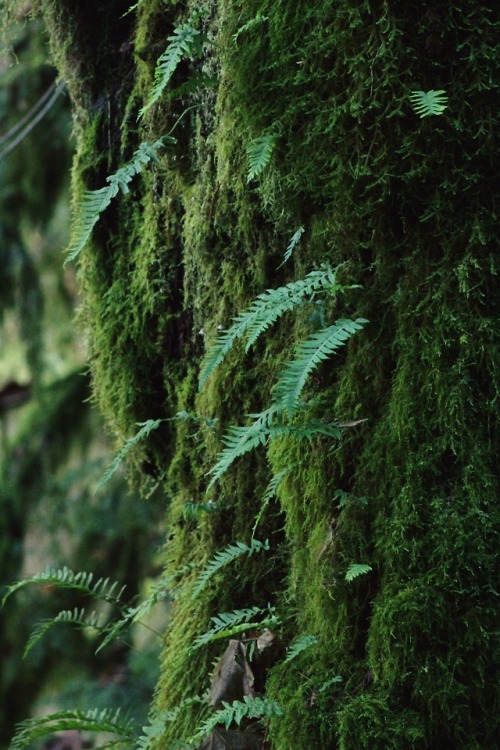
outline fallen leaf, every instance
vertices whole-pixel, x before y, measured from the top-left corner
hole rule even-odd
[[[255,697],[253,688],[254,676],[246,658],[246,648],[239,640],[230,640],[228,646],[215,668],[209,698],[209,705],[216,708],[220,707],[223,701],[230,703],[236,700],[242,700],[244,696]]]

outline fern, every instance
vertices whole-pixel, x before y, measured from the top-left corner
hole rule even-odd
[[[222,550],[218,551],[208,563],[205,568],[200,574],[193,590],[193,597],[198,596],[200,592],[204,589],[210,579],[222,568],[239,558],[245,555],[251,556],[257,552],[269,550],[269,541],[261,542],[252,538],[249,546],[242,542],[238,542],[229,545]]]
[[[188,651],[192,652],[213,641],[225,638],[230,638],[243,632],[250,629],[277,626],[278,620],[274,613],[275,609],[270,607],[266,610],[258,607],[253,607],[226,613],[221,613],[211,618],[214,625],[212,629],[201,635],[196,638],[193,645]],[[264,615],[266,616],[256,619],[258,615]]]
[[[168,420],[162,419],[148,420],[142,423],[137,423],[141,428],[136,434],[128,439],[115,457],[103,476],[98,483],[94,491],[94,495],[105,485],[117,470],[123,461],[130,452],[134,446],[147,437],[154,430],[158,428],[161,423]]]
[[[33,742],[56,732],[71,730],[82,731],[90,731],[117,735],[122,739],[101,745],[101,749],[118,744],[128,745],[133,743],[135,735],[134,727],[129,720],[121,720],[120,709],[116,711],[108,709],[101,710],[93,709],[88,711],[78,710],[70,711],[60,711],[44,717],[38,717],[24,721],[17,725],[15,736],[10,743],[10,750],[22,750]]]
[[[222,701],[223,708],[216,711],[207,719],[200,724],[196,732],[188,742],[194,744],[202,739],[213,731],[216,726],[223,725],[228,729],[230,725],[234,723],[239,726],[244,718],[270,718],[274,716],[283,716],[283,712],[280,706],[276,701],[264,698],[244,696],[243,701],[236,700],[230,704],[225,701]]]
[[[200,57],[202,53],[202,45],[207,39],[206,35],[192,27],[191,25],[185,24],[184,26],[174,29],[173,35],[168,38],[169,44],[163,54],[158,58],[155,71],[155,80],[149,101],[140,111],[139,116],[143,116],[158,100],[162,95],[177,67],[184,57],[191,57],[195,54]]]
[[[362,575],[364,575],[372,570],[372,566],[365,564],[356,564],[354,563],[349,566],[345,576],[345,580],[349,582]]]
[[[295,413],[300,403],[300,395],[310,374],[323,360],[327,359],[341,346],[369,321],[359,318],[355,321],[349,320],[339,320],[333,325],[311,335],[306,341],[302,342],[297,351],[296,358],[286,365],[274,392],[274,399],[275,403],[285,409],[290,417]]]
[[[138,738],[137,743],[139,750],[149,750],[152,744],[156,744],[156,741],[161,739],[165,731],[165,724],[176,720],[185,708],[193,705],[202,703],[202,699],[198,696],[194,696],[184,700],[171,711],[161,711],[151,717],[148,725],[142,728],[143,735]]]
[[[250,144],[247,149],[249,168],[247,176],[247,184],[260,175],[269,162],[275,147],[277,139],[277,135],[268,135],[254,139]]]
[[[268,16],[264,16],[259,13],[256,16],[241,26],[233,36],[233,41],[236,43],[240,35],[254,28],[263,24],[268,20]]]
[[[76,608],[73,610],[64,610],[60,612],[53,618],[40,621],[32,632],[29,638],[24,651],[24,657],[26,657],[35,645],[41,640],[48,630],[59,623],[73,624],[78,626],[83,629],[92,628],[100,632],[105,632],[105,628],[99,625],[99,614],[94,611],[87,615],[84,608]]]
[[[76,211],[76,217],[72,229],[72,238],[65,264],[76,259],[87,243],[100,216],[121,190],[126,195],[129,191],[128,185],[135,176],[140,173],[145,165],[152,161],[157,161],[156,152],[168,143],[176,142],[173,138],[166,136],[152,144],[142,143],[134,154],[130,162],[121,168],[114,174],[107,177],[108,186],[85,193],[81,204]]]
[[[310,635],[305,635],[297,639],[295,643],[291,645],[287,651],[285,659],[283,663],[284,665],[288,664],[298,657],[303,651],[317,644],[318,642],[317,637]]]
[[[413,91],[410,95],[410,101],[413,108],[418,115],[422,118],[433,115],[441,115],[448,106],[448,98],[444,90],[431,90],[427,92],[421,91]]]
[[[282,263],[277,267],[277,270],[283,266],[291,257],[295,248],[296,247],[305,231],[304,226],[300,226],[293,235],[286,250],[284,254]]]
[[[200,391],[218,365],[222,362],[237,340],[246,337],[247,341],[246,348],[247,352],[261,334],[286,313],[292,310],[321,290],[341,291],[351,287],[342,287],[336,283],[335,273],[328,265],[323,268],[312,271],[303,279],[292,282],[283,287],[267,290],[258,296],[245,311],[234,318],[231,327],[220,334],[214,344],[210,347],[201,370],[199,382]]]
[[[273,498],[276,497],[279,486],[283,480],[293,469],[295,465],[290,465],[273,476],[267,486],[262,499],[261,507],[257,515],[256,514],[254,525],[252,529],[252,539],[254,536],[257,528],[263,516],[268,505]]]
[[[92,573],[81,572],[75,573],[66,567],[59,569],[48,568],[43,572],[17,582],[8,587],[6,592],[2,600],[2,606],[13,593],[30,584],[39,583],[52,584],[61,588],[75,590],[86,594],[92,597],[118,606],[125,587],[124,585],[116,594],[115,592],[119,584],[116,582],[111,582],[109,578],[104,579],[100,578],[94,583]]]

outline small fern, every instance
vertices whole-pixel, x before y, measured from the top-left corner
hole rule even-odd
[[[85,193],[81,204],[76,211],[76,216],[72,229],[72,237],[65,264],[75,260],[87,243],[100,216],[111,203],[121,190],[126,195],[129,191],[128,184],[142,171],[143,167],[152,161],[157,162],[157,151],[168,143],[172,143],[176,140],[167,136],[152,144],[142,143],[134,154],[131,160],[114,174],[107,177],[108,186]]]
[[[448,106],[448,98],[444,90],[431,90],[427,92],[421,91],[413,91],[410,95],[410,102],[415,112],[422,118],[433,115],[441,115]]]
[[[108,578],[99,578],[95,583],[93,573],[81,572],[75,573],[66,567],[59,569],[47,568],[44,572],[38,573],[30,577],[17,582],[9,586],[2,600],[2,606],[13,593],[28,585],[37,583],[52,584],[60,588],[78,591],[100,600],[119,606],[120,600],[125,589],[125,585],[115,593],[119,586],[118,582],[113,582]]]
[[[270,718],[276,716],[283,716],[283,712],[280,706],[276,701],[265,698],[244,696],[243,701],[236,700],[229,704],[228,702],[222,701],[223,708],[216,711],[207,719],[200,724],[196,732],[188,742],[190,744],[195,744],[208,735],[219,725],[223,725],[228,729],[233,723],[239,726],[244,718]]]
[[[149,99],[147,103],[140,111],[139,116],[141,117],[156,103],[163,93],[179,64],[186,57],[201,56],[202,52],[202,45],[207,39],[206,35],[194,28],[189,24],[185,24],[184,26],[174,29],[173,35],[168,37],[169,44],[164,52],[158,59],[156,64],[154,85]]]
[[[73,610],[64,610],[58,613],[55,617],[40,621],[31,634],[27,642],[24,652],[24,657],[26,657],[35,645],[42,639],[49,629],[60,623],[77,625],[80,629],[93,628],[101,633],[105,632],[105,628],[99,624],[99,614],[94,611],[87,615],[85,608],[76,608]]]
[[[215,626],[205,633],[196,638],[190,652],[194,651],[213,641],[225,638],[230,638],[243,632],[252,629],[277,626],[278,620],[274,613],[275,609],[270,607],[266,610],[258,607],[254,607],[226,613],[221,613],[211,618]],[[264,617],[257,617],[264,614]]]
[[[143,734],[137,740],[137,747],[141,750],[148,750],[152,745],[156,745],[157,741],[161,739],[165,731],[165,724],[175,721],[185,708],[194,705],[202,703],[202,699],[198,696],[194,696],[184,700],[171,711],[162,711],[158,712],[150,718],[148,725],[142,728]]]
[[[270,161],[272,155],[277,141],[277,135],[268,135],[254,139],[249,145],[247,149],[248,161],[249,167],[247,175],[247,184],[259,176]]]
[[[264,16],[259,13],[256,16],[241,26],[233,36],[233,41],[236,43],[240,35],[259,26],[260,26],[268,20],[268,16]]]
[[[322,361],[327,359],[341,346],[369,321],[359,318],[355,320],[339,320],[333,325],[313,334],[298,347],[296,357],[285,366],[274,392],[274,400],[276,404],[282,406],[290,417],[295,413],[300,404],[300,395],[310,374]]]
[[[305,226],[300,226],[293,235],[286,250],[284,254],[282,263],[277,267],[277,270],[283,266],[291,257],[296,247],[305,231]]]
[[[198,596],[200,592],[204,589],[210,579],[221,569],[235,560],[245,555],[250,556],[257,552],[269,550],[269,544],[268,540],[261,542],[252,538],[249,546],[241,542],[236,542],[217,552],[200,574],[193,589],[193,597]]]
[[[15,734],[10,745],[10,750],[22,750],[37,740],[57,732],[72,730],[80,731],[89,731],[101,733],[110,733],[121,738],[99,746],[101,750],[118,744],[131,745],[135,737],[135,728],[129,720],[122,720],[119,708],[117,711],[108,709],[101,710],[93,709],[88,711],[78,710],[70,711],[61,711],[42,717],[25,720],[17,725]]]
[[[283,665],[288,664],[297,658],[302,652],[318,643],[318,639],[314,636],[310,635],[304,635],[299,638],[288,648],[286,656],[284,660]]]
[[[258,338],[265,331],[286,313],[297,307],[320,291],[344,291],[352,287],[344,287],[337,284],[335,272],[328,266],[311,272],[303,279],[292,282],[283,287],[267,290],[256,298],[246,310],[235,317],[230,328],[221,332],[217,339],[208,351],[200,373],[199,388],[201,390],[218,365],[223,361],[235,342],[243,337],[247,339],[245,350],[248,351]]]
[[[168,421],[164,419],[159,419],[155,420],[148,420],[142,423],[136,423],[141,429],[133,436],[128,439],[117,454],[108,468],[98,483],[94,491],[94,495],[106,484],[116,471],[133,448],[140,442],[149,436],[151,432],[159,427],[161,423]]]
[[[253,538],[267,507],[273,498],[276,497],[279,486],[283,480],[293,469],[296,465],[290,465],[273,476],[269,482],[264,493],[261,504],[261,508],[255,518],[254,525],[252,529],[252,538]]]
[[[354,563],[349,566],[345,576],[345,580],[349,582],[362,575],[364,575],[372,570],[372,566],[365,564],[356,564]]]

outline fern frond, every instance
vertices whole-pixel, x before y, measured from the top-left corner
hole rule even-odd
[[[78,626],[83,629],[90,627],[100,632],[104,632],[104,628],[99,625],[99,614],[94,611],[87,615],[85,608],[76,608],[73,610],[64,610],[60,612],[53,618],[44,620],[39,623],[32,632],[27,642],[24,652],[24,657],[26,657],[32,649],[43,637],[49,629],[60,623],[73,624]]]
[[[236,340],[247,337],[246,352],[254,344],[258,337],[281,317],[321,290],[331,289],[340,291],[343,287],[336,285],[335,271],[328,266],[323,268],[314,270],[303,279],[291,282],[285,286],[274,289],[269,289],[257,296],[247,309],[235,317],[229,329],[222,331],[215,342],[208,351],[200,373],[199,387],[200,391],[215,369],[224,359]]]
[[[202,44],[207,40],[207,36],[186,23],[184,26],[174,29],[173,34],[168,37],[169,44],[166,49],[158,59],[156,64],[154,85],[149,99],[147,103],[140,111],[139,116],[141,117],[156,103],[163,93],[179,64],[184,57],[191,57],[195,54],[200,56]]]
[[[47,568],[44,572],[38,573],[30,577],[17,582],[8,587],[2,601],[2,606],[13,593],[29,584],[40,583],[51,584],[60,588],[75,590],[86,594],[94,598],[99,599],[118,606],[125,586],[115,593],[119,585],[116,581],[100,578],[94,583],[92,573],[82,572],[75,573],[66,567],[60,569]]]
[[[274,392],[274,403],[283,408],[291,417],[300,405],[300,395],[310,374],[321,362],[329,357],[369,321],[359,318],[355,320],[339,320],[333,325],[323,329],[313,334],[299,346],[295,359],[291,361],[285,366]]]
[[[283,480],[296,466],[295,464],[285,468],[273,476],[267,486],[262,499],[261,507],[257,515],[256,514],[254,525],[252,529],[252,539],[254,536],[257,528],[263,516],[268,505],[273,498],[276,497],[279,486]]]
[[[84,194],[81,205],[77,207],[72,230],[72,237],[65,265],[75,259],[85,247],[100,216],[116,196],[120,190],[125,194],[129,192],[128,185],[134,177],[142,171],[143,166],[152,161],[158,161],[156,152],[168,142],[175,142],[174,138],[164,137],[152,144],[142,143],[134,154],[130,162],[123,166],[114,174],[107,177],[107,186],[92,191],[88,191]]]
[[[230,704],[225,701],[222,701],[223,708],[216,711],[207,719],[200,724],[195,734],[188,742],[193,744],[200,740],[212,732],[215,727],[219,725],[224,725],[227,729],[234,723],[239,726],[244,718],[270,718],[274,716],[283,716],[283,712],[280,706],[276,701],[266,698],[244,696],[243,701],[234,701]]]
[[[283,266],[291,257],[295,248],[300,240],[305,231],[304,226],[300,226],[293,235],[286,250],[284,254],[282,263],[277,267],[277,270]]]
[[[106,484],[116,471],[135,445],[149,436],[152,431],[158,428],[161,423],[168,420],[162,419],[148,420],[142,423],[135,423],[142,428],[133,436],[128,439],[113,460],[98,483],[94,491],[94,495]]]
[[[155,741],[161,739],[165,731],[165,723],[175,721],[185,708],[189,706],[202,703],[202,698],[198,696],[186,698],[171,711],[160,711],[150,718],[148,725],[142,728],[143,734],[137,740],[137,745],[140,750],[149,750],[152,744],[156,744]]]
[[[61,711],[42,717],[25,720],[17,725],[15,735],[11,742],[9,750],[22,750],[36,740],[56,732],[72,730],[81,731],[88,731],[108,733],[121,737],[122,744],[129,744],[134,740],[135,734],[134,728],[130,720],[122,720],[120,716],[120,708],[116,711],[109,709],[100,710],[96,709],[85,711],[77,709],[72,711]]]
[[[193,589],[193,598],[197,596],[205,587],[210,579],[225,566],[245,555],[250,556],[257,552],[269,550],[269,540],[261,542],[253,538],[248,546],[242,542],[238,542],[229,545],[225,548],[216,552],[214,556],[208,563],[204,569],[200,574]]]
[[[289,663],[299,656],[303,651],[317,644],[318,640],[315,636],[309,635],[304,635],[299,638],[288,648],[286,656],[283,663],[284,665]]]
[[[364,575],[372,570],[372,566],[365,564],[356,564],[354,563],[349,566],[345,576],[345,580],[349,582],[362,575]]]
[[[216,640],[232,637],[250,629],[276,626],[278,620],[274,613],[276,608],[269,607],[268,610],[257,607],[254,607],[226,613],[221,613],[211,618],[215,626],[205,633],[197,637],[189,651],[192,652],[205,645]],[[258,615],[266,615],[257,619]]]
[[[247,176],[247,184],[260,175],[269,162],[275,147],[277,140],[277,136],[271,134],[266,136],[258,137],[251,142],[247,149],[249,168]]]
[[[415,112],[422,118],[433,115],[441,115],[448,106],[448,97],[444,90],[431,90],[427,92],[421,91],[413,91],[410,95],[410,102]]]
[[[236,43],[240,35],[256,27],[261,25],[268,20],[268,16],[264,16],[259,13],[256,16],[241,26],[233,36],[233,41]]]

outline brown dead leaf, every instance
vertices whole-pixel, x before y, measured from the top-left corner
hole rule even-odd
[[[215,668],[209,698],[209,705],[215,708],[219,708],[223,701],[230,703],[236,700],[242,700],[244,696],[256,697],[253,689],[254,675],[246,659],[246,648],[239,640],[230,640],[228,646]]]
[[[265,628],[260,635],[257,640],[257,650],[262,651],[269,647],[272,644],[276,637],[275,633],[269,628]]]

